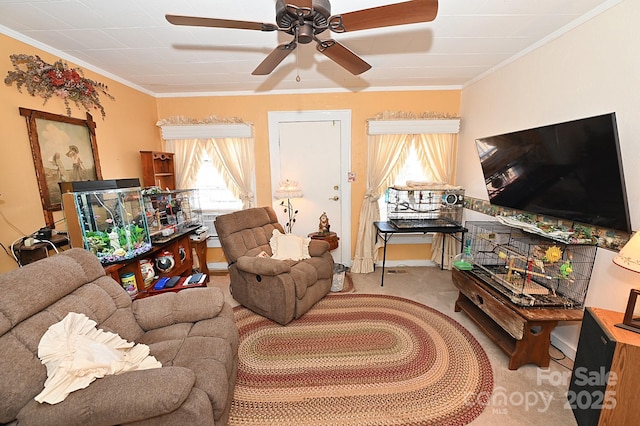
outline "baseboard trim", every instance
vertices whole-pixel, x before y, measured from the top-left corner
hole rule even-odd
[[[224,271],[228,270],[228,264],[225,262],[207,262],[208,269],[212,272],[217,272]]]
[[[413,260],[387,260],[384,267],[399,267],[403,266],[410,267],[432,267],[439,266],[438,264],[430,260],[418,259]],[[228,264],[224,262],[208,262],[207,265],[210,271],[226,271],[228,268]],[[377,262],[375,265],[376,268],[382,268],[382,262]],[[345,266],[349,266],[348,264]]]
[[[403,266],[410,267],[435,266],[440,266],[434,262],[430,260],[420,259],[416,259],[414,260],[387,260],[385,263],[385,268],[392,267],[399,267]],[[375,263],[375,268],[382,268],[382,262]]]
[[[557,336],[556,337],[552,331],[551,338],[551,344],[560,350],[564,355],[572,360],[575,360],[577,349],[578,348]]]

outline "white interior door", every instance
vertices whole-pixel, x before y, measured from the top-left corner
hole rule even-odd
[[[318,230],[320,216],[325,212],[329,218],[331,231],[336,233],[340,239],[338,249],[331,252],[336,262],[350,265],[350,188],[347,182],[347,174],[349,162],[349,150],[344,149],[349,143],[344,141],[345,135],[345,126],[349,129],[347,138],[350,138],[350,112],[347,122],[344,114],[335,117],[330,111],[314,112],[276,113],[272,114],[283,114],[272,118],[270,112],[270,136],[272,175],[272,189],[274,193],[279,182],[287,179],[297,181],[304,195],[298,199],[292,199],[293,209],[298,211],[292,233],[305,236]],[[284,212],[279,200],[273,199],[273,205],[282,224],[288,223],[288,216]]]

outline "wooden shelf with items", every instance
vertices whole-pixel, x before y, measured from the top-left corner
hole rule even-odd
[[[162,277],[166,277],[181,276],[185,277],[193,274],[193,265],[192,250],[190,238],[191,231],[185,231],[187,232],[175,234],[165,242],[158,244],[154,244],[153,249],[138,258],[127,261],[105,266],[105,271],[117,281],[122,282],[122,277],[128,274],[132,274],[135,278],[136,291],[129,294],[135,298],[141,298],[165,292],[182,290],[188,286],[177,286],[170,289],[165,289],[157,291],[153,289],[155,282]],[[151,260],[155,272],[153,280],[146,281],[141,270],[141,261]],[[156,259],[164,255],[173,257],[174,265],[171,269],[165,271],[159,270]],[[200,284],[189,285],[188,288],[197,287],[206,285],[206,283]],[[206,263],[206,258],[200,261]]]
[[[147,151],[140,151],[142,164],[143,176],[143,184],[145,187],[156,186],[164,190],[176,190],[174,162],[174,154],[169,152]]]

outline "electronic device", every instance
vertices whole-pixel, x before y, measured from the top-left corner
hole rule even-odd
[[[207,232],[209,228],[206,226],[201,226],[194,230],[195,234],[202,234]]]
[[[197,284],[202,282],[200,281],[204,278],[204,274],[202,273],[197,273],[192,275],[188,282],[188,284]]]
[[[464,199],[464,191],[458,190],[445,191],[445,192],[442,196],[442,203],[448,206],[463,205]]]
[[[477,139],[476,144],[490,201],[494,205],[523,211],[631,233],[630,219],[617,128],[615,113],[601,115],[494,136]]]
[[[165,290],[167,288],[172,288],[176,286],[181,277],[179,276],[173,276],[168,280],[164,286]]]
[[[169,280],[169,278],[167,277],[162,277],[155,283],[154,288],[154,290],[162,290],[164,287],[165,289],[165,285]]]
[[[50,240],[52,236],[52,229],[45,227],[43,227],[38,230],[35,235],[35,238],[42,240]]]

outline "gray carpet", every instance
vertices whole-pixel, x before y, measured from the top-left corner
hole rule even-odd
[[[438,310],[460,323],[475,336],[490,358],[494,375],[494,393],[488,398],[486,410],[471,424],[480,426],[513,425],[559,425],[566,426],[577,425],[570,409],[565,408],[571,364],[571,359],[564,359],[558,362],[552,361],[548,370],[539,368],[533,365],[525,365],[514,371],[508,370],[508,359],[498,347],[485,336],[479,328],[462,313],[454,313],[454,304],[458,294],[452,283],[450,271],[442,271],[436,267],[394,267],[392,274],[387,267],[384,287],[380,287],[380,267],[372,274],[358,274],[350,273],[356,293],[387,294],[411,299]],[[210,285],[217,286],[224,290],[228,301],[233,306],[238,305],[231,297],[228,290],[228,275],[212,274]],[[557,349],[551,348],[551,357],[558,359],[564,356]]]

